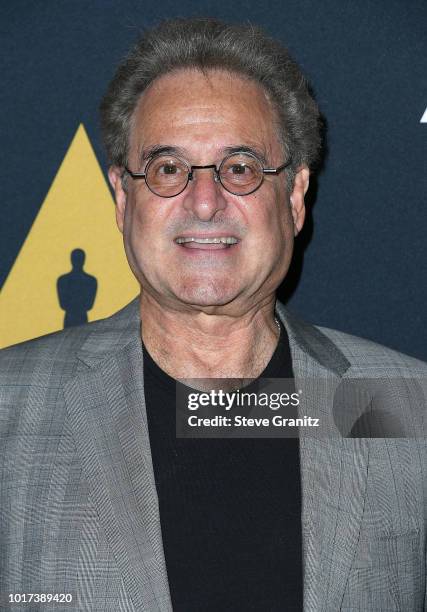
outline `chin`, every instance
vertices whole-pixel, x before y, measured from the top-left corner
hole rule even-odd
[[[207,307],[210,306],[220,306],[228,304],[237,297],[238,293],[236,287],[230,287],[229,283],[200,283],[185,283],[185,280],[175,293],[176,297],[181,301],[188,304]]]

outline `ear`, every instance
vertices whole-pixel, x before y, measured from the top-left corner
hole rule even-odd
[[[307,166],[301,166],[296,174],[292,191],[290,197],[291,208],[294,225],[294,234],[296,237],[303,227],[305,217],[305,206],[304,197],[307,191],[309,184],[309,170]]]
[[[122,178],[123,172],[122,168],[115,166],[110,166],[108,173],[109,181],[115,194],[116,208],[116,223],[121,233],[123,233],[124,219],[127,197],[127,195],[123,187],[123,182]]]

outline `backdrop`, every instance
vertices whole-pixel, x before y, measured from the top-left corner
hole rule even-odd
[[[46,0],[42,3],[16,0],[2,7],[1,56],[3,60],[1,96],[2,178],[0,185],[2,210],[0,250],[2,292],[0,298],[2,346],[82,321],[89,311],[89,321],[110,314],[137,294],[137,287],[127,270],[120,236],[114,225],[114,210],[110,191],[104,178],[106,166],[98,129],[97,105],[117,64],[143,28],[165,17],[203,15],[256,23],[286,44],[307,75],[328,125],[327,153],[323,170],[309,190],[309,221],[299,238],[292,270],[279,292],[290,308],[310,321],[369,338],[427,360],[425,336],[427,285],[426,235],[427,223],[426,190],[427,90],[427,3],[423,0],[383,0],[344,3],[339,0],[283,0],[266,3],[249,0],[234,3],[202,0],[197,5],[186,2],[121,0],[108,1]]]

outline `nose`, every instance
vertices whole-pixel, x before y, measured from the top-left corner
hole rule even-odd
[[[185,192],[184,204],[184,208],[192,212],[199,219],[205,221],[211,220],[219,210],[225,210],[227,203],[225,192],[216,176],[213,168],[193,169],[192,181],[190,180]]]

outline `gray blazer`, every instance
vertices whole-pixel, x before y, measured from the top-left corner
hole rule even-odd
[[[145,409],[138,299],[110,318],[53,334],[1,351],[0,448],[2,470],[0,566],[2,610],[161,611],[172,610],[164,556]],[[302,389],[302,414],[320,414],[324,425],[322,433],[301,434],[301,469],[303,502],[304,611],[414,612],[426,609],[426,512],[427,508],[426,413],[412,398],[413,379],[427,380],[427,364],[364,340],[331,330],[317,328],[298,320],[277,303],[276,311],[288,331],[297,389]],[[409,383],[393,398],[413,435],[406,438],[349,439],[338,435],[332,409],[334,391],[344,378],[397,377]],[[7,604],[10,593],[72,594],[73,603]]]

